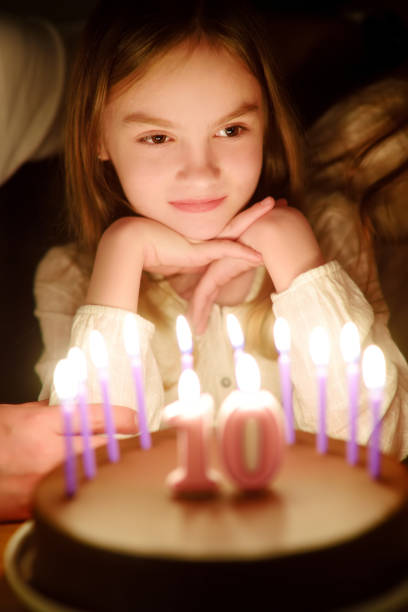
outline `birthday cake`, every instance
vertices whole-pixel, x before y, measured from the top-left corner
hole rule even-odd
[[[296,444],[287,447],[281,469],[266,491],[250,494],[239,491],[222,475],[218,494],[206,499],[173,498],[166,484],[166,477],[177,464],[176,433],[171,429],[153,433],[151,450],[142,450],[137,438],[120,441],[121,459],[116,463],[109,462],[105,449],[99,449],[97,476],[92,480],[81,479],[77,493],[71,499],[65,495],[63,467],[55,469],[39,484],[35,498],[33,586],[50,598],[79,610],[118,611],[134,610],[157,611],[226,609],[231,610],[331,610],[377,597],[391,589],[406,576],[408,553],[408,474],[405,467],[389,457],[381,457],[381,476],[375,481],[367,473],[365,448],[360,448],[358,466],[347,465],[344,442],[329,440],[328,454],[316,453],[314,435],[297,432]],[[211,448],[211,466],[220,466],[215,436]]]

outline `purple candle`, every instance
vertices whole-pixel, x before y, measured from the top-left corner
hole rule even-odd
[[[140,436],[141,446],[144,450],[151,448],[151,437],[148,427],[143,378],[142,367],[140,353],[140,348],[139,337],[136,318],[134,315],[128,314],[125,318],[123,330],[125,347],[131,361],[131,366],[135,389],[138,409],[138,416]]]
[[[386,367],[384,355],[379,347],[375,345],[371,345],[364,350],[362,366],[364,383],[368,390],[373,422],[373,428],[369,448],[369,471],[372,478],[376,479],[380,476],[381,462],[381,445],[380,441],[381,419],[381,408],[383,397],[383,390],[385,385],[386,373]]]
[[[86,478],[91,479],[95,476],[96,470],[94,449],[91,444],[91,432],[89,422],[86,384],[87,376],[87,369],[85,356],[82,350],[77,347],[72,347],[68,353],[68,358],[76,372],[78,383],[77,400],[79,409],[83,447],[83,465]]]
[[[74,407],[74,398],[76,394],[76,382],[73,374],[71,365],[67,359],[63,359],[58,362],[54,372],[54,385],[60,400],[61,411],[63,419],[63,426],[65,445],[65,459],[64,466],[66,495],[71,497],[75,494],[77,486],[76,479],[76,468],[73,444],[73,436],[72,415]]]
[[[355,465],[358,461],[357,426],[360,377],[360,369],[359,365],[360,355],[360,341],[357,327],[354,323],[348,322],[342,327],[340,338],[340,343],[341,349],[346,366],[349,403],[349,439],[347,443],[347,460],[350,465]]]
[[[319,453],[327,453],[327,447],[326,417],[327,407],[327,383],[328,367],[330,350],[328,334],[323,327],[319,326],[312,330],[310,337],[310,353],[313,361],[316,367],[318,394],[318,427],[316,443],[316,448]]]
[[[286,319],[279,317],[275,320],[274,329],[274,338],[276,347],[279,353],[278,363],[279,367],[281,390],[282,400],[285,416],[286,442],[292,445],[295,441],[294,418],[293,413],[293,397],[291,380],[290,357],[290,346],[291,340],[290,333],[290,329]]]
[[[181,367],[182,371],[189,369],[193,369],[193,349],[192,336],[190,328],[187,319],[182,315],[178,315],[176,321],[176,332],[178,344],[181,354]]]
[[[114,423],[112,407],[109,395],[108,372],[108,356],[105,342],[101,333],[96,330],[92,330],[90,336],[90,349],[92,361],[97,369],[99,378],[104,412],[105,426],[107,437],[108,455],[111,462],[115,462],[119,460],[119,450]]]

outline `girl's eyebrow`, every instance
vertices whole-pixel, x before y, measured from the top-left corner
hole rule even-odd
[[[172,128],[177,127],[173,123],[166,119],[149,115],[143,112],[134,112],[125,116],[122,121],[125,124],[139,123],[143,124],[147,124],[164,127],[165,128]],[[218,125],[244,115],[257,112],[260,106],[256,103],[243,102],[239,107],[220,118],[216,123]]]

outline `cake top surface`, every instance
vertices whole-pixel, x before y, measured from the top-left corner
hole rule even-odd
[[[248,495],[240,492],[221,474],[220,493],[209,500],[174,499],[166,485],[166,477],[177,465],[177,448],[175,431],[168,430],[154,433],[152,449],[142,451],[137,438],[121,441],[121,460],[114,464],[107,461],[105,448],[98,451],[98,475],[90,482],[81,477],[77,494],[71,500],[65,496],[63,467],[56,468],[38,486],[35,501],[35,518],[49,527],[89,546],[145,557],[221,561],[239,559],[251,560],[283,556],[321,549],[346,542],[370,531],[400,511],[406,511],[408,500],[408,472],[405,467],[389,457],[382,457],[382,472],[379,481],[372,480],[367,472],[365,458],[366,449],[360,447],[360,464],[351,468],[345,460],[345,446],[343,442],[330,439],[328,455],[320,455],[315,451],[315,437],[298,431],[296,445],[287,447],[281,470],[264,493]],[[210,465],[220,467],[215,437],[212,441]]]

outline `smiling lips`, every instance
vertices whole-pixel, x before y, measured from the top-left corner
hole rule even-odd
[[[215,199],[200,199],[186,200],[170,201],[169,203],[176,208],[182,211],[187,212],[197,213],[204,212],[208,212],[216,208],[225,200],[226,196]]]

